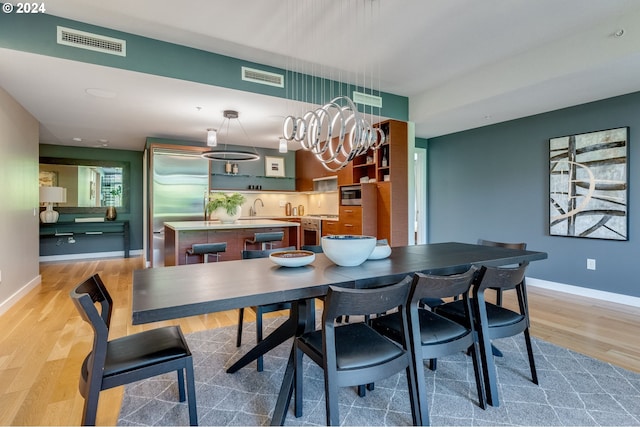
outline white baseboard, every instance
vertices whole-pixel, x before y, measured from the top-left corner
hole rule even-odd
[[[4,301],[0,302],[0,315],[4,314],[4,313],[16,303],[29,292],[36,287],[41,284],[41,277],[42,276],[38,275],[30,281]]]
[[[537,287],[565,293],[587,297],[610,302],[627,305],[635,307],[640,307],[640,298],[632,296],[587,288],[538,279],[527,277],[526,280],[527,287]]]
[[[113,251],[109,252],[85,253],[59,255],[43,256],[39,256],[39,262],[69,261],[72,260],[82,260],[87,259],[124,257],[124,251]],[[130,257],[139,256],[143,254],[142,248],[137,250],[130,250]]]

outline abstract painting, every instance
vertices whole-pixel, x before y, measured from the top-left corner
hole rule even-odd
[[[550,202],[549,227],[550,235],[615,240],[628,240],[628,147],[629,127],[612,129],[549,139],[550,167],[549,165]]]

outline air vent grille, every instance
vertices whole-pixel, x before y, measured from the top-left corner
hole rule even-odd
[[[85,32],[73,29],[57,26],[57,43],[68,46],[86,49],[104,53],[122,56],[126,56],[126,41],[105,36]]]
[[[356,91],[353,91],[353,99],[354,103],[380,108],[382,108],[382,97],[364,93]]]
[[[283,75],[245,67],[242,67],[242,80],[260,84],[278,87],[284,87],[284,77]]]

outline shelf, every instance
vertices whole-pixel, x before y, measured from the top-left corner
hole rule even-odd
[[[218,173],[213,173],[210,175],[215,176],[234,177],[251,177],[251,175],[245,174],[236,174]]]
[[[353,167],[356,168],[363,168],[373,166],[375,166],[375,164],[373,161],[372,163],[358,164],[354,164]]]
[[[255,176],[255,178],[259,178],[276,179],[282,179],[291,180],[295,180],[295,178],[293,177],[287,177],[289,176],[282,177],[264,176]]]

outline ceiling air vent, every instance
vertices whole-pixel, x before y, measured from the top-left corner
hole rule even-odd
[[[73,29],[57,26],[57,43],[68,46],[86,49],[104,53],[122,56],[126,56],[126,41],[96,34],[89,33]]]
[[[284,77],[283,75],[250,68],[246,67],[242,67],[242,80],[260,84],[268,85],[278,87],[284,87]]]
[[[380,108],[382,108],[382,97],[355,91],[353,93],[353,102],[358,104],[370,106]]]

